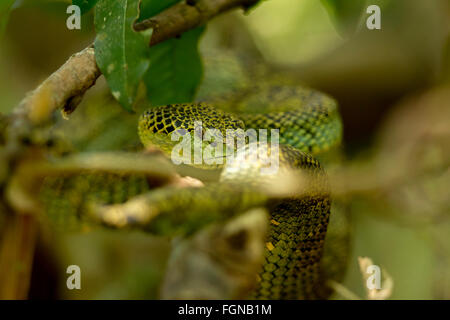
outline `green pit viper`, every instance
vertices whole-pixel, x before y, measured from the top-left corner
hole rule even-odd
[[[158,208],[159,216],[144,228],[153,233],[170,235],[190,232],[189,226],[224,220],[253,207],[264,206],[270,211],[270,230],[266,240],[265,261],[258,276],[258,284],[252,295],[253,298],[286,299],[300,299],[325,298],[330,292],[325,287],[324,281],[333,276],[332,263],[339,264],[339,254],[331,247],[341,240],[328,236],[326,244],[330,249],[324,247],[330,215],[331,202],[324,169],[317,159],[327,159],[339,146],[342,134],[342,126],[336,102],[326,94],[307,88],[289,85],[261,84],[252,87],[234,98],[212,104],[200,103],[170,105],[153,108],[143,114],[139,121],[138,130],[141,141],[145,147],[159,147],[170,157],[174,144],[169,135],[180,128],[195,133],[194,121],[201,121],[204,129],[216,128],[225,136],[227,129],[279,129],[279,164],[281,172],[286,168],[294,172],[301,172],[312,178],[309,185],[301,195],[293,195],[280,198],[261,191],[258,187],[264,184],[270,189],[269,179],[258,173],[262,165],[257,160],[242,169],[242,164],[229,163],[219,166],[221,170],[220,181],[208,183],[202,188],[192,187],[177,189],[168,187],[152,190],[151,201]],[[50,216],[67,224],[67,217],[82,218],[85,204],[90,201],[100,201],[104,203],[121,203],[134,196],[150,190],[145,177],[90,173],[69,179],[50,178],[46,180],[42,195],[46,199],[47,211]],[[211,169],[209,165],[201,164],[202,169]],[[270,155],[270,146],[264,151]],[[134,217],[128,217],[131,225]]]

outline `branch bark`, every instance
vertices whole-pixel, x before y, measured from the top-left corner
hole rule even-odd
[[[52,111],[63,107],[66,113],[70,113],[76,107],[73,102],[82,100],[78,97],[82,97],[87,90],[94,85],[101,72],[98,67],[95,60],[95,54],[93,46],[90,46],[80,52],[75,54],[62,66],[48,78],[35,90],[26,97],[22,102],[20,107],[28,116],[31,121],[35,123],[46,119]]]
[[[6,189],[5,194],[8,203],[16,212],[35,212],[40,206],[40,201],[36,195],[36,190],[39,190],[42,183],[42,179],[49,176],[61,176],[65,174],[77,174],[90,171],[145,175],[153,181],[157,181],[163,184],[179,180],[172,165],[168,160],[157,155],[151,155],[121,152],[104,152],[102,153],[91,153],[77,154],[53,161],[41,160],[34,158],[30,158],[23,161],[17,165]]]
[[[112,162],[110,157],[102,157],[95,162],[85,158],[66,159],[53,167],[48,163],[42,163],[38,171],[35,166],[27,166],[31,149],[25,138],[30,137],[34,127],[38,124],[49,120],[52,112],[61,108],[64,115],[74,111],[87,90],[94,85],[101,73],[96,63],[94,46],[91,45],[73,56],[38,87],[28,94],[0,126],[0,140],[6,137],[5,141],[1,141],[1,164],[7,168],[6,172],[0,172],[0,187],[5,191],[1,196],[7,203],[12,204],[12,222],[8,223],[7,231],[0,240],[0,297],[11,299],[23,299],[27,297],[38,224],[34,214],[39,210],[32,199],[36,189],[30,188],[39,175],[55,174],[63,172],[84,170],[88,168],[95,169],[106,167],[106,170],[123,170],[130,168],[129,164]],[[248,8],[260,0],[194,0],[190,0],[176,5],[162,12],[153,18],[143,22],[137,27],[138,31],[154,27],[154,40],[148,45],[152,46],[201,25],[218,14],[239,7]],[[134,171],[145,173],[152,173],[167,178],[173,177],[169,169],[161,171],[161,165],[146,161],[136,168],[136,159],[132,158]],[[22,188],[25,184],[29,188]],[[5,129],[3,123],[7,123]]]
[[[69,114],[75,110],[85,92],[94,85],[101,72],[96,63],[93,45],[72,56],[69,60],[23,100],[17,112],[27,115],[32,122],[38,122],[47,118],[52,111],[63,108],[63,115]],[[189,30],[202,25],[212,18],[226,11],[241,7],[247,9],[255,4],[260,0],[198,0],[181,2],[169,8],[152,18],[143,21],[135,25],[137,32],[152,28],[154,29],[153,35],[149,45],[152,46],[168,39],[173,38]]]
[[[150,46],[157,44],[163,41],[177,36],[186,31],[202,25],[209,20],[223,12],[240,7],[247,9],[256,4],[260,0],[190,0],[192,1],[181,2],[169,8],[153,18],[147,19],[135,25],[136,31],[141,31],[153,28],[153,34],[150,42]]]
[[[28,214],[18,214],[9,216],[7,226],[0,243],[0,300],[11,299],[26,299],[28,295],[36,241],[36,237],[38,230],[38,226],[36,222],[36,218]]]

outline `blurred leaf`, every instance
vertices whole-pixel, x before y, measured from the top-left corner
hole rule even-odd
[[[356,32],[361,23],[363,14],[367,6],[368,2],[367,0],[321,0],[322,4],[325,6],[332,21],[335,24],[336,28],[341,35],[345,37],[350,35]]]
[[[15,0],[4,0],[0,1],[0,41],[2,37],[8,20],[9,14],[13,5],[14,4]]]
[[[141,21],[148,18],[152,17],[171,6],[181,1],[179,0],[142,0],[140,9],[141,13],[140,17],[138,21]]]
[[[194,30],[182,34],[180,38],[167,40],[151,48],[150,53],[150,67],[144,77],[148,98],[153,105],[162,105],[171,103],[186,102],[193,100],[196,90],[202,78],[202,67],[201,60],[197,48],[199,39],[204,29],[205,28],[201,27]],[[141,10],[140,21],[154,16],[173,5],[181,1],[179,0],[143,0],[141,4]]]
[[[100,0],[97,5],[95,11],[95,25],[97,33],[95,41],[95,48],[97,64],[104,75],[107,81],[113,95],[121,104],[127,110],[132,111],[137,92],[137,89],[142,78],[149,66],[148,46],[152,32],[152,30],[148,30],[140,33],[134,31],[133,25],[139,14],[139,0],[118,0],[114,1],[104,0]]]
[[[365,20],[368,16],[366,10],[369,5],[378,5],[382,11],[391,0],[341,0],[321,0],[321,2],[327,10],[330,17],[338,32],[344,37],[350,36],[357,32],[365,23]]]
[[[79,6],[81,10],[81,13],[84,14],[90,11],[95,5],[98,1],[99,0],[72,0],[72,4],[75,5]]]
[[[150,52],[150,67],[144,77],[144,81],[147,88],[147,94],[150,101],[154,106],[175,103],[189,102],[193,100],[198,86],[202,78],[203,69],[201,59],[198,50],[198,41],[203,32],[204,27],[200,27],[183,34],[177,39],[170,39],[159,44],[152,48]]]

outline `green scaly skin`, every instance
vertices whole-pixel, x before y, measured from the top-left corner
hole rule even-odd
[[[194,120],[201,120],[205,128],[215,128],[225,134],[226,129],[280,129],[280,168],[296,169],[313,177],[321,188],[312,188],[301,196],[275,200],[257,189],[257,185],[264,181],[256,174],[261,164],[256,164],[238,173],[230,171],[227,163],[223,169],[220,181],[208,184],[202,188],[187,188],[179,189],[167,187],[154,190],[151,194],[152,205],[158,208],[159,216],[144,228],[156,234],[189,234],[209,223],[226,219],[253,207],[266,206],[271,214],[271,227],[266,244],[265,261],[258,278],[258,286],[252,294],[253,298],[287,299],[300,299],[325,298],[329,292],[323,289],[325,278],[321,263],[330,212],[330,203],[324,171],[316,158],[320,158],[335,150],[341,141],[342,127],[335,101],[322,93],[310,89],[285,85],[262,84],[243,91],[233,99],[218,102],[213,106],[206,104],[169,105],[152,109],[142,115],[139,124],[139,135],[144,146],[157,146],[170,156],[173,144],[168,135],[175,130],[183,128],[195,133]],[[46,190],[51,194],[44,194],[49,212],[58,217],[65,210],[73,211],[75,216],[82,216],[85,209],[86,200],[105,204],[122,203],[134,195],[148,191],[144,177],[119,176],[86,174],[63,186],[60,179],[48,180]],[[49,190],[61,190],[54,195]],[[209,170],[212,166],[199,165]],[[67,190],[78,190],[71,193]]]
[[[261,167],[256,164],[250,169],[232,174],[226,164],[223,170],[220,183],[207,185],[200,189],[186,189],[178,193],[172,192],[155,200],[156,205],[161,204],[160,220],[171,220],[169,217],[182,211],[193,212],[221,212],[220,216],[230,216],[230,212],[235,214],[251,207],[263,205],[269,208],[271,215],[271,226],[266,245],[265,262],[258,278],[258,286],[252,296],[256,298],[285,299],[299,299],[324,298],[322,289],[325,279],[321,275],[321,262],[330,211],[330,200],[325,182],[321,178],[322,192],[311,191],[302,196],[278,200],[274,200],[263,196],[255,197],[255,186],[261,182],[257,176],[257,170]],[[315,177],[323,177],[324,172],[319,163],[311,154],[320,156],[330,151],[340,143],[342,128],[336,104],[331,98],[314,90],[291,86],[261,85],[246,92],[237,99],[226,104],[218,103],[220,110],[206,104],[170,105],[149,110],[141,118],[139,124],[139,133],[144,146],[157,145],[169,155],[174,145],[168,138],[171,133],[179,127],[195,133],[194,120],[201,120],[204,128],[217,128],[224,134],[226,129],[280,129],[280,167],[288,167],[305,172]],[[208,218],[206,214],[197,218],[201,219]],[[251,187],[241,188],[244,183]],[[210,166],[203,165],[206,170]]]
[[[66,231],[78,231],[86,227],[90,228],[91,224],[84,214],[89,210],[87,206],[93,203],[107,205],[112,204],[123,203],[133,197],[148,191],[149,187],[145,176],[117,174],[93,172],[88,172],[80,174],[46,178],[40,192],[40,197],[45,206],[46,214],[53,225],[58,229]]]

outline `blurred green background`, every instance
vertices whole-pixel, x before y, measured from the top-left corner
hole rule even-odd
[[[364,18],[351,16],[336,27],[336,17],[317,0],[266,0],[247,15],[235,12],[218,17],[209,23],[200,45],[205,61],[215,52],[225,53],[238,61],[239,68],[258,74],[282,76],[327,92],[338,100],[344,123],[344,141],[345,163],[360,164],[375,168],[380,158],[416,141],[402,160],[379,172],[396,171],[395,165],[412,167],[410,175],[393,187],[349,196],[346,200],[353,225],[352,252],[344,287],[361,297],[365,296],[364,285],[357,261],[357,256],[367,256],[387,270],[395,282],[391,299],[450,299],[450,221],[448,147],[450,143],[450,37],[450,3],[444,0],[412,0],[368,1],[382,5],[382,29],[370,31],[364,27]],[[102,229],[80,234],[49,233],[41,236],[35,259],[30,297],[81,298],[156,298],[159,284],[170,247],[170,241],[135,232],[119,233]],[[20,6],[12,11],[4,38],[0,43],[0,111],[7,114],[30,91],[67,60],[70,55],[83,49],[94,40],[93,12],[82,17],[82,29],[71,31],[65,28],[67,1],[22,1]],[[138,145],[137,134],[133,128],[138,115],[125,113],[109,96],[104,79],[100,78],[97,85],[89,91],[82,104],[69,121],[58,120],[57,129],[63,131],[65,126],[79,130],[74,142],[80,150],[106,150],[116,148],[134,148]],[[80,265],[82,272],[82,291],[65,290],[65,267],[71,264]],[[214,78],[217,70],[205,63],[206,79]],[[423,171],[422,161],[432,158],[431,170]],[[232,68],[232,64],[224,64],[222,68]],[[81,130],[77,121],[86,125]],[[335,298],[346,298],[337,294]]]

